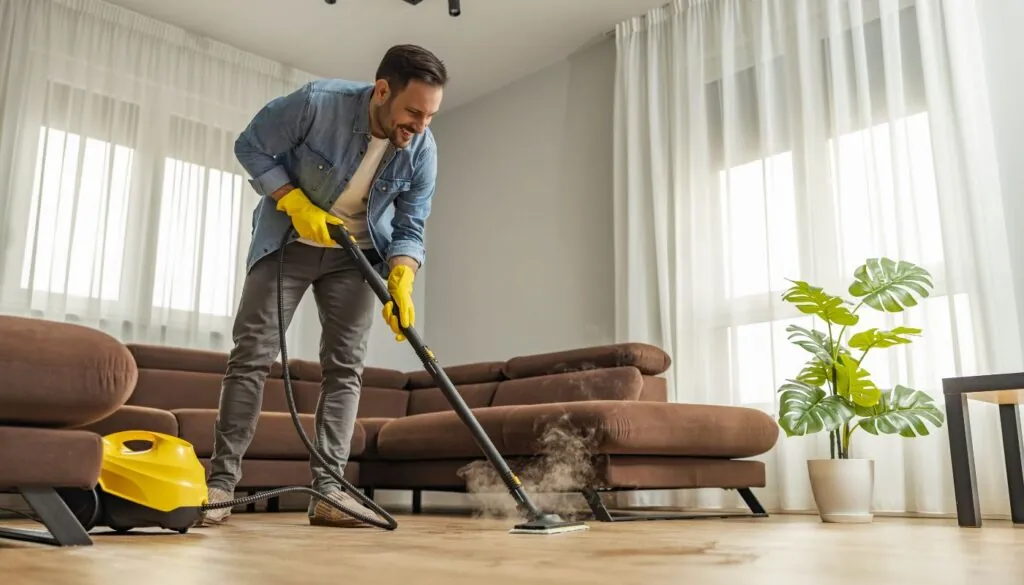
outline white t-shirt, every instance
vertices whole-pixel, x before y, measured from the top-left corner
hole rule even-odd
[[[367,201],[370,187],[380,162],[387,149],[389,141],[371,136],[366,152],[358,168],[343,192],[334,203],[330,211],[332,215],[338,217],[344,221],[346,229],[356,238],[356,242],[362,249],[371,245],[368,234],[367,211]],[[300,237],[299,241],[309,245],[320,246],[320,244]]]

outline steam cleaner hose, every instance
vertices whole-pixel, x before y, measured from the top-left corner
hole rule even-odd
[[[217,503],[202,505],[201,510],[219,509],[245,505],[289,493],[304,493],[324,502],[343,513],[358,519],[370,525],[389,530],[394,530],[399,526],[394,518],[334,470],[326,461],[322,453],[316,447],[305,433],[301,423],[294,398],[289,369],[284,315],[283,284],[285,249],[293,230],[289,228],[282,239],[278,256],[277,292],[278,299],[277,308],[278,331],[286,395],[292,420],[297,432],[311,455],[315,456],[327,473],[341,485],[343,489],[365,506],[377,513],[376,517],[351,509],[311,488],[302,486],[292,486],[261,492],[245,497]]]

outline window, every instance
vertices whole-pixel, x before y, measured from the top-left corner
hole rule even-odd
[[[798,238],[808,239],[797,220],[792,155],[784,153],[733,167],[720,172],[722,235],[731,280],[724,284],[730,348],[735,403],[746,405],[772,404],[776,388],[797,374],[811,356],[788,341],[788,325],[823,329],[814,317],[794,316],[794,310],[779,300],[790,279],[807,279],[833,293],[850,297],[846,290],[855,268],[882,250],[899,250],[885,255],[918,263],[931,272],[935,286],[931,296],[909,313],[886,315],[873,310],[861,310],[856,332],[871,327],[890,329],[900,325],[919,327],[925,332],[914,344],[915,352],[892,350],[869,353],[864,365],[880,388],[890,387],[894,381],[923,389],[940,387],[942,377],[954,374],[957,359],[964,373],[975,371],[970,298],[965,292],[951,288],[944,278],[941,228],[927,113],[918,113],[896,121],[844,134],[828,143],[833,188],[834,224],[822,230],[823,216],[813,216],[818,243],[837,247],[841,260],[839,283],[823,282],[808,276],[798,252]],[[906,172],[894,176],[893,168]],[[937,370],[935,364],[945,364],[945,369]],[[899,380],[890,379],[893,372],[898,373]]]
[[[132,313],[128,306],[149,303],[157,310],[183,313],[165,323],[182,323],[188,313],[229,318],[234,312],[240,269],[246,255],[242,219],[256,202],[245,196],[243,176],[234,170],[232,134],[216,127],[172,116],[166,150],[141,161],[134,147],[139,118],[137,105],[51,81],[45,112],[46,126],[40,129],[37,153],[20,270],[20,288],[79,302],[63,306],[68,313],[90,312],[89,303],[96,300],[114,303],[100,313],[110,318]],[[209,322],[213,330],[223,330],[224,322]],[[150,179],[158,188],[148,188]]]
[[[740,165],[719,173],[719,189],[725,239],[723,243],[724,254],[730,266],[727,272],[731,279],[724,284],[726,298],[738,299],[788,288],[787,278],[800,273],[798,247],[797,217],[792,153],[784,153]]]
[[[865,130],[847,133],[828,144],[834,176],[834,195],[841,224],[840,243],[843,259],[843,274],[849,274],[868,257],[873,254],[873,243],[884,241],[886,248],[901,250],[901,256],[916,258],[917,263],[934,272],[943,263],[942,236],[929,125],[927,113],[918,113],[892,123],[882,123]],[[894,218],[907,215],[899,209],[901,202],[910,199],[901,205],[912,207],[916,212],[911,223]],[[894,177],[894,166],[904,173]]]
[[[20,287],[35,292],[117,302],[121,296],[122,275],[135,150],[132,146],[137,120],[136,105],[57,83],[50,83],[48,96],[49,124],[40,128],[21,270]],[[68,123],[67,112],[81,114],[74,124]]]
[[[233,315],[235,298],[235,272],[237,268],[238,242],[242,180],[241,176],[167,157],[164,164],[157,255],[154,272],[153,304],[157,307],[220,316]]]

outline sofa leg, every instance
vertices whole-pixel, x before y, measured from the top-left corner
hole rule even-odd
[[[768,517],[767,513],[749,488],[742,488],[738,491],[751,512],[705,512],[687,513],[626,511],[613,515],[603,502],[601,498],[601,491],[616,491],[614,490],[599,490],[592,488],[585,488],[582,492],[593,514],[595,520],[601,522],[613,522],[649,520],[690,520],[703,519]]]
[[[363,487],[364,494],[368,499],[373,500],[374,500],[375,496],[375,489],[372,487],[365,487],[364,489]]]
[[[417,489],[418,490],[413,490],[412,499],[412,514],[420,514],[422,511],[422,491]]]
[[[47,530],[43,531],[11,528],[0,528],[0,538],[58,546],[91,546],[93,542],[86,530],[53,488],[24,488],[18,490]]]
[[[750,510],[753,517],[768,517],[768,514],[750,488],[740,488],[738,492]]]
[[[267,501],[266,510],[269,513],[276,513],[280,511],[280,496],[270,497]]]

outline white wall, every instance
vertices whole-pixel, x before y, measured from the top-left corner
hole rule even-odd
[[[471,103],[438,116],[432,126],[439,146],[439,177],[432,214],[427,229],[429,283],[425,308],[431,322],[425,333],[442,363],[449,365],[612,342],[614,330],[612,239],[612,120],[615,41],[607,39],[556,64]]]
[[[1024,291],[1024,64],[1020,60],[1020,55],[1024,54],[1024,36],[1021,31],[1024,20],[1024,3],[1017,0],[977,0],[980,13],[980,22],[993,123],[1009,240],[1014,265],[1015,289]],[[1018,314],[1024,322],[1024,295],[1018,298]]]

